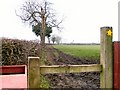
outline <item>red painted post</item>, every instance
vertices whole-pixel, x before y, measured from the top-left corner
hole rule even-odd
[[[120,90],[120,42],[114,42],[114,89],[119,90]]]

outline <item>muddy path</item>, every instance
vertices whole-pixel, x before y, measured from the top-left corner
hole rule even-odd
[[[100,73],[98,72],[85,72],[83,73],[78,73],[62,74],[49,74],[45,75],[46,79],[47,77],[50,83],[52,89],[53,88],[71,88],[86,89],[86,90],[89,89],[96,89],[94,90],[98,89],[99,90],[100,84]],[[53,48],[52,46],[48,46],[47,49],[47,57],[50,63],[51,62],[53,63],[51,64],[58,65],[75,65],[90,64],[98,64],[99,62],[100,61],[94,60],[83,60],[79,58],[77,58],[73,56],[66,54],[62,52],[57,49]]]

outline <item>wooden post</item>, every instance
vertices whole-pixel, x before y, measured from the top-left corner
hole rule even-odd
[[[100,88],[103,89],[103,88],[106,89],[107,88],[112,89],[113,87],[113,53],[112,38],[112,27],[102,27],[101,30],[101,46],[100,44],[101,49],[99,50],[101,50],[100,59],[100,63],[101,63],[103,67],[102,68],[102,72],[100,74]]]
[[[40,70],[39,61],[39,57],[28,57],[28,88],[40,88]]]

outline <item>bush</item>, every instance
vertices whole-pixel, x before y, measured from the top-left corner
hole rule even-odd
[[[3,38],[2,41],[2,65],[16,65],[27,64],[28,58],[28,56],[39,56],[38,51],[38,50],[40,46],[38,42],[34,41],[19,40],[17,39],[9,39]]]

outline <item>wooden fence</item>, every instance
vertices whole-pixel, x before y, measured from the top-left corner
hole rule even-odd
[[[112,28],[110,27],[102,27],[101,30],[101,41],[100,48],[101,46],[100,53],[100,64],[81,65],[55,65],[49,66],[43,65],[39,65],[40,60],[39,57],[28,57],[28,86],[30,88],[39,88],[40,84],[40,74],[57,73],[69,73],[86,72],[100,72],[100,88],[113,88],[113,55],[112,38]]]

